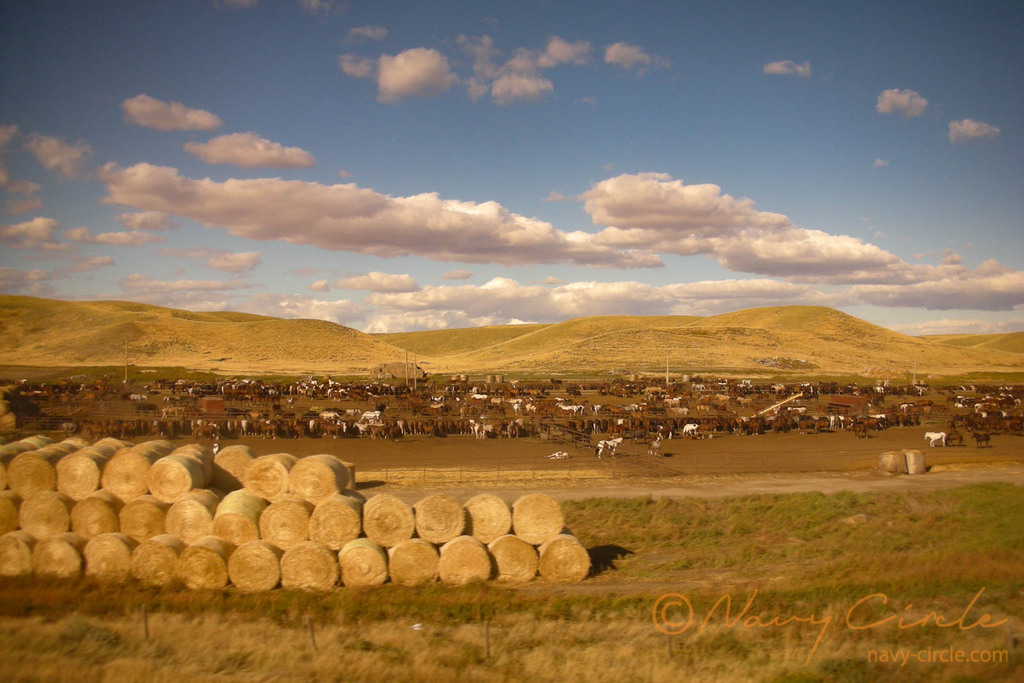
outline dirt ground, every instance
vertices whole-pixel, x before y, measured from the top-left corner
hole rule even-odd
[[[973,445],[930,448],[924,438],[925,427],[889,428],[862,440],[847,432],[812,434],[791,433],[724,437],[704,440],[674,439],[663,442],[661,458],[646,455],[646,444],[624,442],[616,458],[597,459],[593,449],[572,448],[566,444],[534,439],[476,439],[468,435],[443,438],[412,436],[397,440],[311,438],[307,439],[272,439],[250,438],[221,441],[221,448],[238,443],[247,445],[255,455],[284,452],[300,457],[318,453],[330,453],[356,466],[358,490],[367,496],[386,491],[414,501],[425,491],[445,490],[461,500],[485,489],[511,499],[523,492],[543,490],[562,500],[599,496],[716,497],[762,493],[860,491],[888,490],[895,488],[936,488],[983,481],[1009,481],[1024,484],[1024,437],[994,436],[991,447],[979,448]],[[884,452],[917,449],[924,453],[928,470],[925,475],[888,477],[876,474],[877,457]],[[560,450],[570,456],[564,460],[547,458]]]

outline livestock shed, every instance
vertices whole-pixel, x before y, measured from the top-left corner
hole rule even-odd
[[[407,378],[420,380],[427,378],[427,373],[417,365],[411,363],[393,362],[391,363],[384,363],[376,365],[371,371],[371,379],[398,379],[403,380]]]
[[[826,409],[828,413],[855,417],[867,415],[868,398],[863,396],[831,396]]]

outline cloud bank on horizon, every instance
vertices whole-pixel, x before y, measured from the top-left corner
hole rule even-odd
[[[901,44],[851,53],[805,35],[835,32],[841,10],[818,7],[809,15],[785,3],[744,13],[718,7],[687,23],[666,21],[662,5],[623,3],[605,17],[527,3],[516,11],[485,4],[478,15],[447,20],[426,9],[408,12],[326,1],[213,0],[184,7],[125,2],[116,19],[87,7],[16,7],[0,29],[0,78],[13,85],[0,94],[0,184],[7,216],[0,225],[0,292],[72,299],[116,298],[197,310],[237,310],[286,317],[321,318],[370,332],[554,321],[601,314],[709,315],[747,307],[792,304],[828,305],[906,333],[992,332],[1024,329],[1024,240],[1020,167],[1024,64],[1016,46],[1024,37],[1024,9],[988,3],[967,30],[955,2],[941,21],[923,24],[912,7],[864,23],[860,31],[901,36]],[[778,28],[783,51],[750,48],[766,21]],[[60,40],[75,25],[110,54],[79,53],[90,40]],[[114,38],[127,32],[151,36],[149,45]],[[973,69],[978,78],[947,68],[952,63]],[[948,54],[951,34],[965,52]],[[59,46],[43,54],[43,35]]]

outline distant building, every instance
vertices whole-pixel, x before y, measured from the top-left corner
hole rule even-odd
[[[827,408],[827,412],[831,414],[836,414],[854,417],[866,415],[868,403],[868,398],[863,396],[851,396],[841,395],[839,396],[830,396]]]
[[[380,364],[376,366],[372,369],[370,374],[372,379],[396,379],[403,380],[407,378],[412,379],[425,379],[427,375],[420,367],[412,363],[393,362]]]

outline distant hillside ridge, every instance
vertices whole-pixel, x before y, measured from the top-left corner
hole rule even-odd
[[[1013,351],[1024,333],[991,336],[966,344],[963,338],[914,338],[867,322],[828,307],[786,306],[747,309],[714,316],[591,316],[559,322],[370,335],[326,321],[282,318],[233,312],[195,312],[121,301],[79,302],[20,296],[0,296],[0,365],[52,367],[118,366],[125,362],[125,342],[130,365],[187,368],[227,374],[261,374],[367,375],[378,364],[415,360],[428,374],[493,373],[516,375],[582,376],[627,373],[723,374],[812,376],[853,374],[876,378],[901,378],[984,373],[1024,373],[1024,354]]]
[[[302,319],[291,320],[236,312],[192,312],[150,305],[115,301],[79,302],[16,296],[0,296],[0,365],[77,366],[121,365],[125,362],[126,341],[129,363],[141,366],[176,366],[229,373],[262,372],[337,374],[366,374],[377,364],[404,360],[406,351],[364,333],[326,321]]]

